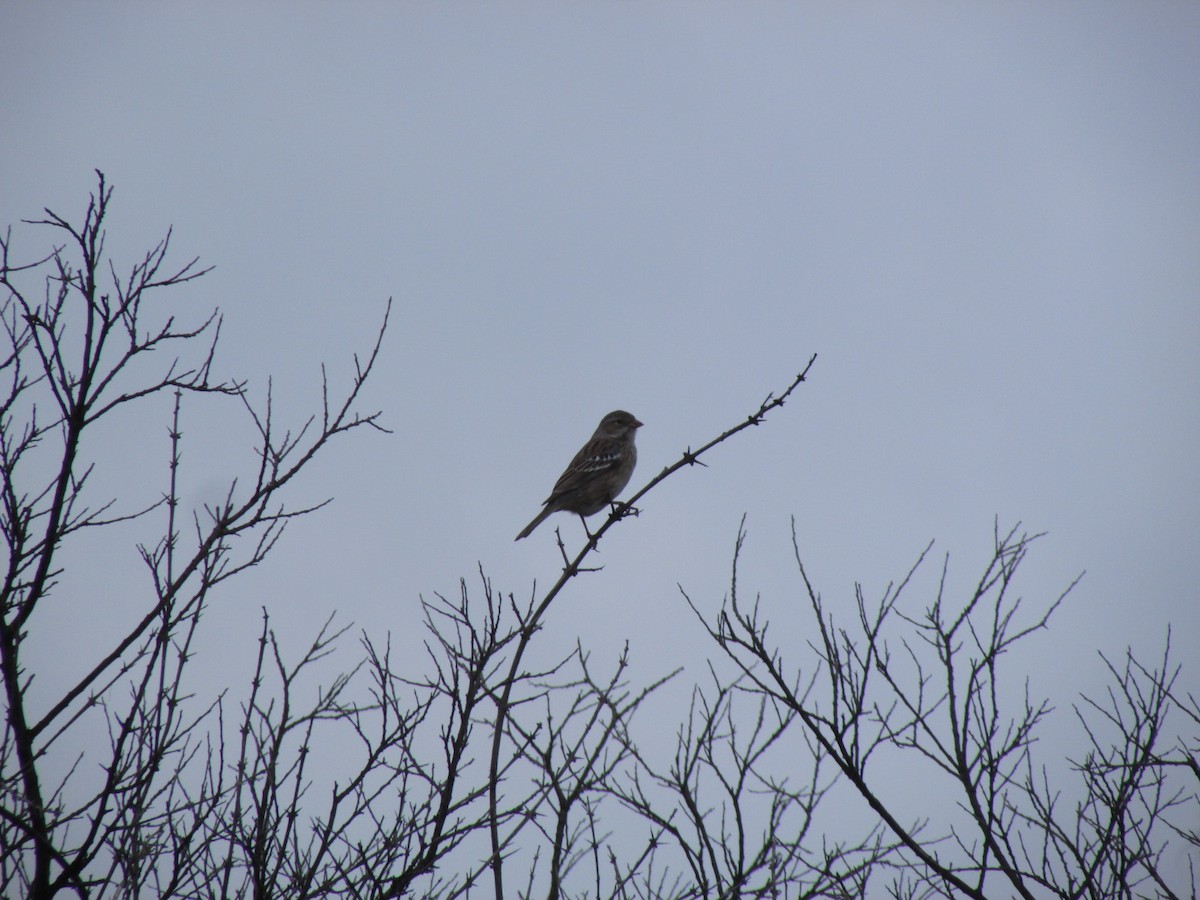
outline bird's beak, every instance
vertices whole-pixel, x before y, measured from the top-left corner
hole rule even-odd
[[[632,426],[634,429],[642,427],[643,423],[639,421],[635,418],[632,423]]]

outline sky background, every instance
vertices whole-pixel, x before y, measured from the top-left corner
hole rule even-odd
[[[208,619],[209,677],[235,685],[250,668],[262,605],[297,651],[329,613],[378,635],[389,630],[419,671],[419,598],[477,582],[479,564],[499,589],[523,597],[559,572],[551,526],[512,542],[603,413],[625,407],[643,420],[634,489],[678,456],[741,419],[819,354],[807,384],[768,421],[662,485],[602,545],[603,572],[580,580],[552,609],[542,648],[583,645],[608,660],[629,640],[636,679],[684,666],[698,680],[710,648],[677,590],[715,611],[726,591],[737,523],[746,514],[745,590],[782,609],[799,599],[790,518],[809,572],[836,616],[852,617],[855,581],[874,599],[934,540],[934,558],[911,588],[911,612],[931,601],[943,554],[950,554],[951,590],[968,591],[990,554],[994,523],[1047,533],[1028,559],[1022,593],[1034,611],[1087,571],[1049,631],[1030,642],[1016,669],[1062,708],[1105,683],[1100,653],[1158,658],[1169,626],[1186,684],[1200,683],[1200,161],[1200,4],[821,4],[46,4],[0,8],[0,219],[25,259],[46,252],[50,234],[17,224],[48,207],[78,221],[101,168],[115,187],[107,248],[126,267],[173,226],[176,261],[198,256],[215,271],[174,297],[198,317],[217,305],[225,316],[217,367],[262,397],[270,374],[280,423],[296,427],[319,405],[320,362],[343,388],[393,296],[392,323],[363,407],[380,410],[392,436],[363,432],[334,446],[298,484],[297,503],[336,497],[334,505],[293,527],[267,564],[228,585]],[[44,640],[47,657],[85,658],[96,637],[142,607],[135,542],[153,539],[154,527],[134,525],[111,544],[81,542],[61,589],[62,629]],[[230,476],[253,471],[252,436],[235,408],[190,401],[184,407],[186,495],[194,503],[217,500]],[[100,488],[155,497],[166,482],[168,403],[100,437]],[[571,547],[581,536],[577,520],[556,516]]]

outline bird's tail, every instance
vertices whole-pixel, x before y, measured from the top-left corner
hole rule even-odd
[[[529,536],[535,529],[539,525],[554,511],[547,504],[539,513],[517,536],[514,540],[520,540]]]

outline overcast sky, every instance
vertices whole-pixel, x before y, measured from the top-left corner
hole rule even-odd
[[[679,454],[739,420],[819,354],[808,383],[769,421],[665,484],[602,544],[604,572],[587,577],[554,607],[546,641],[584,641],[603,657],[629,639],[637,673],[653,674],[684,664],[700,679],[707,646],[675,586],[714,610],[724,594],[737,522],[748,515],[747,588],[780,605],[796,599],[789,517],[810,571],[836,614],[852,616],[855,580],[874,598],[934,539],[936,559],[909,599],[916,612],[931,598],[942,554],[950,553],[952,585],[965,590],[989,555],[994,522],[1048,532],[1030,557],[1023,593],[1031,605],[1049,603],[1081,570],[1087,573],[1048,634],[1035,638],[1033,682],[1063,705],[1103,681],[1098,652],[1157,656],[1169,628],[1190,684],[1200,681],[1200,173],[1200,6],[1194,3],[770,4],[28,4],[0,9],[0,218],[29,258],[46,250],[49,234],[14,224],[48,207],[78,219],[99,167],[116,187],[108,248],[125,266],[173,225],[177,260],[197,255],[216,270],[178,297],[198,314],[217,305],[226,316],[218,365],[262,395],[270,373],[281,414],[295,427],[319,400],[320,361],[344,384],[394,296],[392,324],[365,406],[382,409],[393,436],[363,433],[335,447],[300,485],[300,500],[336,497],[335,505],[293,528],[269,563],[229,587],[209,623],[231,679],[251,662],[259,607],[266,605],[298,644],[326,614],[415,640],[420,594],[450,592],[481,563],[499,588],[523,596],[558,573],[552,527],[512,542],[603,413],[625,407],[642,419],[636,488]],[[251,438],[231,406],[228,421],[198,403],[184,407],[189,500],[214,500],[228,476],[253,470]],[[101,447],[144,473],[166,468],[165,406]],[[141,602],[94,578],[62,587],[86,597],[82,621],[111,619]],[[123,556],[104,559],[116,585],[139,570],[133,543],[151,532],[131,533]],[[578,542],[578,521],[551,518]]]

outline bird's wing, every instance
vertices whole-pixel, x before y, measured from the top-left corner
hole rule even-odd
[[[621,442],[608,438],[598,438],[588,442],[577,454],[557,481],[547,502],[572,491],[615,469],[620,465],[624,452]]]

